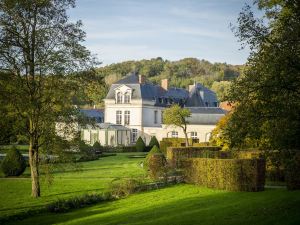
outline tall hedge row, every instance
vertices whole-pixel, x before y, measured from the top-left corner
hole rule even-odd
[[[220,147],[210,146],[204,146],[202,147],[168,147],[167,150],[167,158],[172,166],[176,167],[180,167],[180,162],[182,159],[191,158],[230,158],[229,153],[224,152],[220,152],[221,148]]]
[[[265,159],[220,159],[198,158],[191,159],[187,159],[182,161],[185,175],[185,182],[190,183],[196,184],[207,187],[233,191],[263,191],[265,182]]]

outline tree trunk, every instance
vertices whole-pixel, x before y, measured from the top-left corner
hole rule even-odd
[[[40,191],[39,174],[39,164],[38,159],[39,161],[38,152],[38,147],[36,141],[34,141],[34,138],[31,138],[30,140],[29,153],[29,161],[31,172],[32,190],[32,197],[36,197],[34,198],[40,197]]]
[[[188,137],[186,130],[183,130],[185,137],[185,142],[187,148],[189,146]]]

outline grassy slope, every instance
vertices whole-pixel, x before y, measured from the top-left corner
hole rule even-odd
[[[45,204],[59,199],[91,192],[101,192],[110,185],[110,181],[116,178],[129,177],[143,176],[144,172],[142,168],[139,167],[139,162],[144,159],[130,159],[126,157],[131,153],[125,153],[103,158],[96,161],[78,163],[80,170],[75,172],[74,167],[56,169],[54,172],[54,183],[49,187],[46,182],[42,182],[42,197],[38,199],[31,198],[31,182],[29,176],[29,172],[28,167],[22,178],[0,178],[0,217],[14,214],[34,208],[43,206]]]
[[[283,225],[300,224],[300,191],[289,192],[283,189],[270,189],[264,192],[253,193],[239,192],[229,192],[210,189],[189,185],[177,185],[169,188],[143,193],[133,195],[125,199],[107,203],[102,203],[91,207],[78,210],[64,214],[44,214],[13,224],[42,224],[46,225],[51,224],[83,224],[87,225],[98,224],[105,225],[122,224],[135,225],[139,224],[150,225],[179,225],[202,224],[209,225],[214,224],[218,225],[223,224],[240,224]]]

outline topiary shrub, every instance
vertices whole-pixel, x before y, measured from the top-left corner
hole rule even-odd
[[[137,140],[136,144],[136,148],[137,152],[142,152],[146,150],[146,146],[142,138],[140,136]]]
[[[89,145],[88,145],[83,141],[79,141],[79,151],[80,157],[77,161],[83,162],[86,161],[90,161],[97,160],[99,157],[99,155],[97,155],[93,147]]]
[[[152,136],[150,142],[149,141],[149,146],[152,150],[152,147],[157,146],[159,149],[159,146],[160,148],[159,143],[155,136]]]
[[[167,162],[165,156],[161,153],[156,153],[151,155],[148,161],[148,174],[150,178],[156,181],[163,180],[166,182],[167,182],[167,177],[168,169]]]
[[[155,145],[149,152],[146,157],[144,161],[143,166],[146,171],[148,171],[148,167],[149,161],[152,155],[157,154],[162,154],[161,150]]]
[[[26,167],[26,162],[24,158],[21,153],[17,150],[15,146],[13,146],[8,152],[6,156],[2,162],[1,166],[2,170],[6,177],[7,176],[18,176],[22,174],[25,171]]]
[[[103,148],[99,142],[97,141],[96,141],[93,146],[94,152],[97,154],[101,154],[103,152]]]

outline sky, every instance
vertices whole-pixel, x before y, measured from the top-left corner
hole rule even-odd
[[[230,23],[235,24],[239,13],[246,3],[251,4],[252,0],[76,0],[76,8],[68,10],[71,21],[83,20],[83,29],[87,35],[84,45],[105,65],[130,60],[134,60],[149,59],[159,57],[169,60],[177,60],[188,57],[203,59],[213,62],[225,62],[229,64],[241,64],[245,63],[249,54],[249,49],[240,50],[241,45],[230,29]]]

